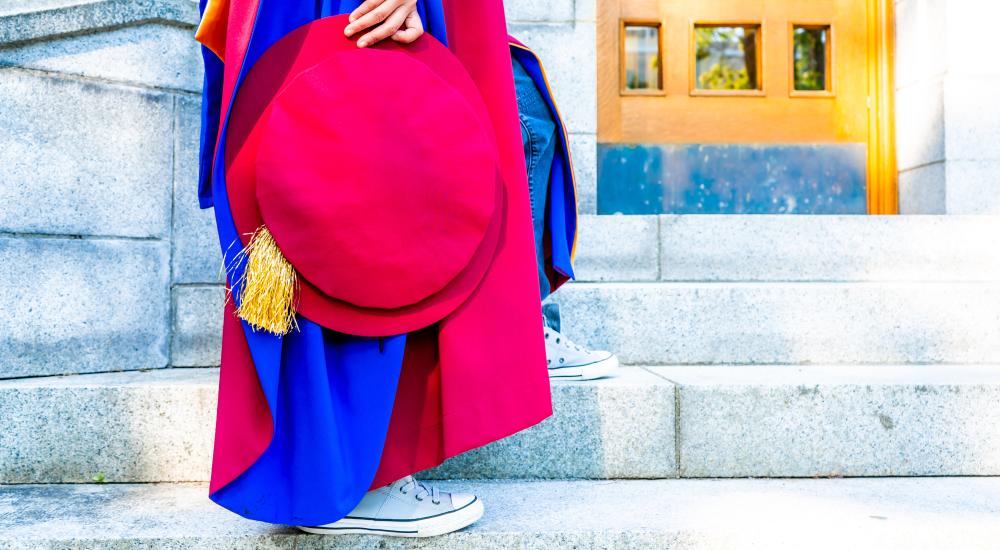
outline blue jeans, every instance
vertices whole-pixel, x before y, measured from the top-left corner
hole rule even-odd
[[[544,245],[543,241],[548,193],[550,182],[550,175],[556,148],[556,133],[557,127],[545,101],[530,76],[516,59],[512,59],[522,138],[526,164],[534,235],[536,256],[541,294],[543,301],[551,292],[551,285],[544,271]],[[560,330],[560,320],[558,303],[544,303],[543,308],[543,315],[546,325],[556,330]]]

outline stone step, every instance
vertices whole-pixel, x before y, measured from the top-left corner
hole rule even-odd
[[[208,480],[215,421],[218,369],[165,369],[145,372],[126,372],[0,381],[0,410],[5,412],[4,429],[0,430],[0,483],[90,482],[96,475],[110,482],[199,481]],[[432,477],[569,478],[667,477],[675,475],[673,384],[643,369],[628,369],[619,377],[595,383],[560,382],[553,385],[554,416],[530,430],[454,459],[436,471]]]
[[[941,282],[804,283],[661,282],[655,283],[571,283],[554,296],[562,307],[563,331],[572,339],[593,347],[614,350],[626,364],[799,364],[986,363],[1000,360],[1000,282],[969,282],[960,284]]]
[[[0,47],[64,37],[72,37],[107,29],[114,29],[138,24],[170,22],[175,25],[192,26],[197,24],[200,19],[196,2],[189,0],[158,0],[139,2],[132,0],[6,0],[0,7]]]
[[[0,546],[13,550],[76,548],[111,550],[160,547],[202,549],[285,548],[442,548],[508,549],[603,548],[715,549],[744,548],[885,549],[995,548],[1000,537],[1000,478],[881,479],[589,481],[498,482],[494,481],[444,483],[442,489],[474,492],[485,502],[486,514],[479,522],[462,531],[430,539],[411,540],[355,535],[324,536],[303,534],[292,528],[245,520],[210,502],[204,484],[113,485],[29,485],[0,487]]]
[[[429,478],[596,478],[889,476],[1000,475],[1000,365],[898,366],[816,366],[703,367],[699,366],[624,368],[619,378],[593,382],[560,382],[553,384],[554,416],[532,429],[458,457],[424,475]],[[0,483],[88,482],[95,478],[113,482],[207,481],[214,426],[216,369],[171,369],[150,371],[0,381],[0,410],[5,412],[4,430],[0,430]]]
[[[604,216],[581,216],[576,266],[579,281],[1000,281],[1000,216],[864,216],[720,215]]]

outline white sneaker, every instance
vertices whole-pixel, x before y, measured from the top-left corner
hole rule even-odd
[[[401,537],[430,537],[445,534],[467,527],[481,518],[484,512],[483,503],[473,494],[439,492],[437,488],[431,488],[417,481],[410,475],[393,484],[368,492],[355,509],[340,521],[320,526],[298,526],[301,531],[318,534],[370,534]]]
[[[608,376],[616,372],[619,366],[619,361],[615,355],[606,351],[593,351],[574,343],[558,332],[546,326],[544,330],[546,353],[550,379],[560,379],[591,380]]]

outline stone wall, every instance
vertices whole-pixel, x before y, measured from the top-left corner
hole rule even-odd
[[[910,214],[1000,214],[1000,101],[1000,64],[996,60],[994,26],[1000,15],[1000,4],[979,0],[896,0],[896,118],[901,213]]]
[[[0,378],[82,372],[163,368],[172,363],[170,327],[177,313],[191,307],[183,298],[217,281],[218,261],[209,212],[199,212],[194,198],[201,62],[191,38],[198,17],[196,4],[189,0],[162,0],[142,3],[111,0],[103,2],[15,2],[0,11],[0,189],[0,294],[5,305],[0,311]]]
[[[0,310],[0,378],[218,364],[223,295],[220,254],[211,210],[199,210],[196,196],[197,158],[202,72],[199,51],[191,37],[199,16],[193,0],[31,0],[16,0],[0,8],[0,206],[0,294],[7,306]],[[593,0],[511,1],[506,3],[512,33],[539,52],[570,132],[584,213],[595,210],[595,8]]]
[[[558,106],[569,131],[579,196],[579,209],[581,214],[596,214],[596,0],[505,0],[510,33],[536,51],[543,63]]]

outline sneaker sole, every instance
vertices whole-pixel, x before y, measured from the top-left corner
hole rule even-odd
[[[478,498],[461,508],[432,517],[415,520],[386,520],[353,518],[347,517],[329,525],[312,527],[302,526],[297,527],[302,531],[314,534],[364,534],[412,538],[432,537],[460,530],[476,522],[483,516],[484,510],[483,504]]]
[[[556,367],[549,368],[549,378],[555,380],[592,380],[607,377],[615,373],[619,367],[619,362],[617,357],[613,355],[606,359],[585,365],[578,366]]]

